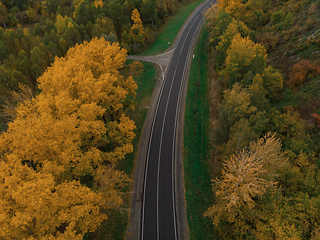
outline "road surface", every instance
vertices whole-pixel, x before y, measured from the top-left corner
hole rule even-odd
[[[179,239],[177,232],[176,219],[175,196],[174,182],[175,180],[174,171],[176,128],[177,117],[179,106],[179,99],[181,91],[182,82],[184,78],[188,57],[193,55],[189,53],[192,48],[193,39],[195,38],[198,28],[202,26],[203,22],[203,17],[202,13],[213,1],[209,1],[201,7],[197,13],[192,17],[181,36],[174,51],[169,65],[158,102],[150,136],[147,156],[142,206],[141,233],[140,235],[142,240],[174,240]]]

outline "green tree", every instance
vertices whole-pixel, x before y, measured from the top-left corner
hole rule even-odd
[[[219,53],[218,62],[219,66],[225,65],[224,64],[226,60],[227,54],[228,53],[226,53],[229,48],[231,44],[232,39],[238,34],[239,34],[243,37],[244,37],[248,36],[249,32],[248,28],[242,21],[238,21],[234,19],[232,19],[231,23],[228,25],[226,29],[222,35],[218,36],[218,43],[216,47],[216,49]]]
[[[253,82],[250,84],[242,84],[246,86],[247,86],[248,91],[250,94],[250,100],[252,105],[256,107],[258,111],[268,111],[270,107],[270,101],[267,97],[268,92],[265,88],[264,85],[264,81],[261,75],[259,74],[255,74],[257,75],[253,77],[251,72],[250,72],[248,73],[247,73],[242,81],[242,82],[246,82],[243,80],[247,79],[247,82]]]
[[[269,66],[268,67],[264,69],[264,71],[262,75],[263,79],[263,84],[264,88],[269,92],[267,92],[267,96],[270,100],[276,98],[283,88],[283,84],[284,80],[279,70],[272,68],[274,67]]]
[[[0,61],[2,61],[8,57],[10,53],[7,47],[6,43],[0,40]]]
[[[38,64],[36,65],[40,67],[41,72],[43,72],[47,66],[46,55],[45,57],[46,52],[41,51],[37,46],[34,46],[30,53],[31,59],[33,63]]]
[[[38,18],[38,14],[36,9],[31,7],[30,7],[26,10],[26,14],[29,20],[29,22],[36,22]]]
[[[16,40],[20,41],[20,36],[17,32],[12,29],[6,29],[4,32],[3,36],[5,44],[7,45],[7,47],[11,54],[18,54],[18,52],[22,49],[18,49],[16,45]]]
[[[39,36],[43,37],[44,33],[43,31],[43,27],[41,26],[37,23],[34,25],[33,33],[35,36]]]
[[[57,15],[55,25],[56,30],[57,28],[57,34],[60,35],[64,33],[67,27],[68,23],[68,22],[72,19],[67,16],[63,17],[61,15]]]
[[[148,23],[153,25],[158,23],[158,19],[157,6],[156,7],[157,2],[154,0],[147,0],[142,2],[140,11],[141,13],[142,18],[146,24],[147,23]]]
[[[32,65],[30,59],[28,57],[27,53],[23,50],[22,49],[19,53],[17,60],[17,70],[21,72],[24,76],[31,77],[31,72],[30,70]]]
[[[77,43],[79,44],[81,42],[82,38],[79,32],[76,28],[72,22],[69,22],[65,32],[62,37],[68,42],[68,46],[70,47],[75,45]]]
[[[6,8],[1,2],[0,5],[0,20],[1,26],[2,24],[4,28],[6,28],[6,24],[8,19],[8,13]]]
[[[75,6],[75,10],[73,14],[73,17],[75,21],[78,25],[82,24],[86,25],[89,21],[93,23],[95,23],[95,21],[97,17],[97,9],[93,3],[88,0],[83,0]]]
[[[124,13],[124,9],[123,9],[122,5],[114,1],[111,1],[107,6],[105,13],[112,21],[113,22],[117,37],[119,39],[121,38],[122,30],[122,26],[125,22],[129,22],[129,19],[127,19]]]
[[[272,14],[271,19],[273,24],[275,25],[281,23],[285,16],[284,12],[281,10],[277,11],[276,11]]]
[[[1,65],[0,68],[0,78],[1,80],[0,85],[0,89],[2,97],[6,96],[8,97],[9,96],[8,89],[13,90],[18,90],[18,82],[25,83],[27,82],[25,77],[18,71],[14,68],[13,69],[5,65]]]

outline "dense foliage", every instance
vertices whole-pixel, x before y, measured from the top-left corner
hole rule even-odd
[[[121,207],[123,201],[121,189],[130,181],[124,172],[115,169],[115,164],[127,154],[133,151],[132,141],[134,136],[135,123],[124,114],[126,108],[133,106],[126,101],[128,96],[134,96],[137,87],[131,75],[126,79],[118,73],[126,60],[126,50],[120,48],[117,43],[110,44],[102,38],[93,40],[69,49],[65,57],[61,58],[56,58],[52,66],[38,79],[41,92],[34,97],[26,98],[10,113],[13,121],[9,123],[8,130],[0,135],[0,176],[1,180],[0,189],[0,216],[1,220],[0,229],[0,238],[5,239],[83,239],[84,234],[96,230],[103,220],[108,218],[106,210]]]
[[[56,56],[60,57],[64,56],[69,48],[96,37],[105,39],[110,42],[118,42],[130,53],[138,53],[155,41],[158,31],[170,14],[174,13],[179,3],[177,0],[115,0],[111,1],[69,0],[49,0],[45,1],[33,0],[26,1],[1,1],[0,8],[0,105],[10,99],[12,90],[19,91],[19,83],[29,86],[33,92],[37,90],[37,84],[36,80],[54,60]],[[3,131],[6,127],[2,118],[0,127]]]
[[[214,59],[213,64],[219,84],[221,100],[213,136],[221,166],[220,176],[214,181],[213,188],[215,193],[213,206],[206,212],[206,216],[211,217],[216,230],[222,239],[319,239],[320,206],[319,147],[320,139],[318,122],[320,110],[319,92],[320,66],[318,61],[320,33],[316,26],[312,27],[309,22],[320,21],[320,3],[316,1],[265,1],[219,0],[219,5],[212,7],[207,14],[208,26],[210,33],[210,50]],[[301,36],[296,46],[292,44]],[[310,107],[314,100],[318,103]],[[276,59],[267,59],[272,55]],[[299,99],[311,99],[303,102]]]

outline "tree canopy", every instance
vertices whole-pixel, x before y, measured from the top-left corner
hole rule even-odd
[[[117,43],[110,44],[102,38],[93,40],[76,46],[68,51],[65,57],[56,58],[52,66],[38,79],[41,92],[37,95],[22,102],[16,107],[14,120],[9,125],[8,130],[0,135],[0,149],[1,153],[0,172],[1,176],[0,193],[3,203],[1,207],[1,226],[0,237],[10,239],[23,236],[27,239],[81,239],[86,232],[95,230],[107,216],[103,213],[103,209],[119,207],[122,203],[119,187],[124,186],[129,180],[125,174],[115,169],[115,164],[133,149],[131,142],[135,135],[133,131],[135,127],[134,122],[125,116],[124,102],[129,95],[134,96],[137,86],[131,77],[125,78],[118,73],[126,58],[126,51],[120,48]]]

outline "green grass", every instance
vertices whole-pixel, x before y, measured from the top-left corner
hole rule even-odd
[[[125,159],[121,160],[118,164],[117,168],[127,174],[133,178],[134,163],[137,151],[137,149],[143,127],[144,122],[147,115],[147,110],[146,105],[149,104],[153,90],[156,85],[156,80],[157,76],[155,64],[148,62],[142,62],[144,66],[144,71],[140,76],[135,78],[135,80],[138,86],[137,94],[135,100],[137,104],[136,108],[127,113],[130,119],[134,120],[136,127],[135,132],[136,136],[132,143],[134,147],[134,151],[131,153],[126,155]],[[86,239],[95,240],[107,239],[118,240],[123,240],[127,227],[129,219],[128,211],[110,210],[107,211],[108,219],[102,223],[101,227],[94,233],[89,235]],[[129,205],[129,199],[131,196],[129,193],[124,200],[127,208]],[[129,186],[124,191],[130,191]]]
[[[134,147],[134,151],[131,153],[126,155],[125,159],[118,163],[118,167],[127,174],[132,175],[133,171],[134,163],[138,145],[144,122],[147,115],[148,110],[146,107],[150,100],[153,90],[156,85],[156,69],[155,64],[148,62],[142,62],[144,66],[144,72],[137,78],[135,78],[135,82],[137,83],[138,87],[137,93],[135,98],[135,102],[137,103],[135,110],[128,112],[128,117],[135,122],[136,127],[135,132],[136,136],[132,143]]]
[[[195,57],[192,61],[190,72],[186,101],[184,134],[184,172],[186,196],[187,208],[187,215],[190,233],[190,239],[212,239],[216,238],[211,220],[204,217],[203,214],[213,203],[213,196],[211,184],[211,178],[208,163],[210,152],[210,144],[209,135],[210,131],[209,118],[209,93],[207,77],[207,65],[208,61],[206,43],[208,32],[203,28],[200,34],[194,53]]]
[[[154,55],[158,53],[164,52],[167,48],[169,48],[174,41],[174,40],[185,21],[191,13],[198,5],[204,1],[205,0],[194,0],[190,2],[189,2],[181,7],[180,8],[175,14],[175,15],[169,18],[167,22],[161,29],[161,31],[155,43],[144,52],[143,55]],[[167,43],[170,42],[170,44]]]

